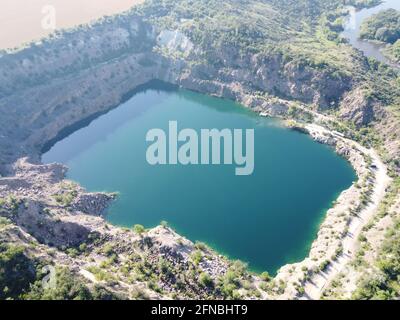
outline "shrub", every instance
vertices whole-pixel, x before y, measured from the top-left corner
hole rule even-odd
[[[268,272],[263,272],[260,276],[260,278],[264,281],[269,282],[271,279],[271,277]]]
[[[330,261],[328,260],[326,260],[322,262],[319,267],[319,270],[322,272],[326,271],[326,270],[330,264]]]
[[[71,271],[66,268],[56,268],[56,285],[54,288],[50,288],[44,289],[40,280],[36,281],[34,285],[31,287],[31,291],[24,295],[23,298],[29,300],[89,300],[94,299],[89,289],[82,283],[81,279],[74,275]]]
[[[56,202],[65,207],[67,207],[71,205],[73,201],[76,197],[77,196],[77,192],[75,191],[70,191],[70,192],[54,195],[54,200],[55,198]]]
[[[8,219],[4,217],[0,217],[0,226],[5,226],[11,224],[11,221]]]
[[[196,242],[195,245],[196,249],[203,251],[206,251],[207,249],[207,245],[205,243],[201,242]]]
[[[103,251],[101,252],[107,256],[110,256],[114,254],[115,253],[113,245],[109,243],[110,244],[107,244],[103,247],[101,251]]]
[[[109,281],[113,280],[113,276],[100,268],[95,266],[92,266],[87,268],[87,271],[91,272],[95,277],[97,281]]]
[[[191,259],[194,264],[197,265],[202,261],[203,257],[203,255],[201,251],[197,250],[195,251],[191,254]]]
[[[143,225],[137,224],[135,225],[134,225],[133,229],[136,234],[141,235],[145,232],[145,229]]]
[[[208,288],[212,288],[214,285],[213,281],[209,274],[202,272],[199,277],[199,282],[201,286]]]
[[[24,253],[23,248],[14,246],[0,245],[0,299],[12,298],[16,299],[28,289],[30,284],[36,279],[35,267],[33,262]]]

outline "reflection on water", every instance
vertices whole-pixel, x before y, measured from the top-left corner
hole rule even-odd
[[[372,57],[382,62],[393,65],[386,57],[382,54],[381,49],[385,47],[385,45],[375,43],[359,39],[361,25],[365,19],[383,10],[390,8],[400,10],[400,0],[386,0],[380,5],[369,9],[365,9],[358,11],[351,9],[350,14],[345,25],[345,30],[342,34],[349,42],[352,46],[362,51],[366,57]]]

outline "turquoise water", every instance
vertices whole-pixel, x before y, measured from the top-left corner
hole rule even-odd
[[[326,146],[317,143],[305,135],[283,128],[277,120],[262,118],[235,103],[183,90],[148,89],[137,94],[117,108],[91,122],[87,127],[78,130],[53,146],[42,158],[44,163],[57,162],[65,163],[70,169],[67,177],[80,183],[90,191],[119,191],[120,196],[110,209],[107,218],[111,223],[129,227],[137,223],[152,228],[165,220],[181,234],[194,241],[202,241],[230,257],[248,262],[253,270],[275,273],[279,267],[285,264],[302,260],[308,253],[326,211],[341,192],[350,186],[356,177],[350,165]],[[184,166],[180,165],[152,166],[146,162],[146,151],[149,144],[145,139],[148,129],[161,128],[167,131],[169,121],[178,121],[179,128],[210,129],[214,128],[255,129],[255,170],[252,176],[235,176],[235,165],[214,165]]]

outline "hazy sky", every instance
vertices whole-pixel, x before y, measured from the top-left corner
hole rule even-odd
[[[49,34],[52,30],[43,29],[42,22],[50,12],[42,13],[42,10],[52,8],[47,6],[53,6],[54,8],[56,27],[61,28],[71,27],[78,24],[85,23],[105,15],[109,15],[127,10],[132,6],[137,3],[143,2],[145,0],[1,0],[0,5],[0,48],[11,48],[32,40],[38,39]]]

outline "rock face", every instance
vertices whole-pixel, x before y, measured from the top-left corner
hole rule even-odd
[[[289,112],[290,104],[284,99],[294,99],[326,109],[338,105],[344,95],[341,106],[343,118],[355,120],[359,126],[367,124],[375,119],[379,107],[360,90],[351,91],[353,84],[351,79],[344,76],[333,76],[328,72],[284,60],[281,54],[239,56],[235,49],[228,46],[220,52],[213,51],[214,58],[221,64],[206,63],[201,59],[202,51],[188,37],[176,30],[157,30],[137,16],[132,14],[102,21],[88,29],[83,28],[61,35],[59,39],[54,39],[18,52],[0,57],[0,174],[10,176],[0,179],[0,199],[15,194],[26,203],[18,203],[17,210],[6,208],[7,216],[24,232],[31,235],[41,244],[57,247],[73,247],[87,242],[87,237],[95,232],[103,236],[103,240],[112,241],[123,260],[134,253],[133,246],[143,247],[148,261],[157,266],[160,257],[164,257],[174,265],[174,276],[191,269],[190,256],[196,247],[167,228],[156,228],[143,238],[129,232],[128,238],[123,230],[107,225],[100,216],[113,195],[87,193],[78,186],[70,186],[63,180],[67,168],[58,164],[40,165],[40,154],[56,141],[127,99],[141,86],[155,79],[166,81],[197,91],[238,101],[258,111],[281,117]],[[291,280],[304,284],[307,275],[301,266],[307,266],[307,272],[314,273],[318,263],[335,254],[340,244],[340,234],[345,228],[346,222],[344,218],[335,233],[331,236],[330,219],[320,234],[322,241],[318,241],[311,253],[317,260],[283,268],[278,279]],[[228,262],[213,253],[209,253],[209,259],[200,263],[200,268],[216,279],[227,272]],[[338,152],[356,162],[362,163],[359,153],[337,143],[337,138],[317,132],[312,135],[317,141],[335,146]],[[298,297],[298,289],[291,281],[290,286],[280,294],[292,298]],[[208,291],[195,285],[196,281],[183,279],[202,297],[207,297]],[[258,91],[282,98],[269,101],[257,95]],[[98,258],[96,249],[92,251],[86,267]],[[173,291],[169,278],[163,283],[167,291]],[[339,218],[341,213],[336,211],[329,215],[329,219]],[[352,198],[345,195],[341,199],[342,204]],[[81,258],[74,261],[77,269],[82,262]],[[351,192],[358,192],[354,186]]]
[[[358,88],[347,94],[344,98],[341,104],[340,117],[346,120],[351,121],[359,127],[364,126],[369,124],[376,119],[383,116],[382,106],[373,98],[368,96],[364,89]]]
[[[96,24],[91,30],[81,29],[65,34],[59,38],[0,58],[0,110],[2,114],[0,121],[0,171],[3,175],[11,169],[7,166],[23,156],[30,156],[34,161],[38,161],[42,150],[75,128],[84,125],[100,114],[118,105],[130,95],[135,88],[153,79],[162,78],[167,67],[162,58],[152,52],[156,39],[153,28],[138,18],[131,17],[122,17]]]
[[[68,246],[73,246],[81,243],[86,239],[89,232],[85,227],[77,223],[55,219],[54,214],[49,208],[56,210],[57,207],[65,208],[69,211],[80,212],[80,209],[84,209],[86,214],[100,214],[109,204],[113,196],[100,193],[87,193],[80,187],[63,181],[66,171],[66,167],[58,164],[46,165],[35,165],[27,162],[25,158],[16,162],[13,169],[16,176],[0,179],[0,199],[14,198],[13,204],[10,208],[6,208],[9,213],[5,216],[22,228],[27,233],[37,239],[39,243],[57,247]],[[61,198],[62,195],[70,195],[70,198]]]
[[[26,201],[24,206],[20,206],[17,214],[11,218],[15,224],[21,226],[22,229],[36,239],[39,243],[48,245],[48,246],[60,248],[64,246],[70,247],[77,246],[83,242],[86,241],[89,234],[89,230],[80,224],[61,220],[62,219],[53,219],[43,212],[43,206],[41,202],[33,201]]]
[[[74,201],[71,206],[72,210],[80,211],[86,214],[93,215],[101,215],[108,207],[111,201],[115,198],[113,195],[98,193],[90,193],[86,194],[79,194]]]
[[[162,47],[166,48],[172,52],[179,52],[183,53],[187,56],[190,54],[194,47],[194,45],[184,34],[177,30],[173,31],[168,30],[164,30],[160,32],[157,38],[157,43]]]
[[[281,98],[286,98],[298,100],[306,103],[318,105],[322,109],[328,108],[332,105],[336,105],[344,93],[351,88],[351,78],[346,78],[334,77],[325,71],[319,71],[307,66],[298,64],[294,62],[285,62],[280,54],[266,56],[260,55],[248,55],[236,60],[224,60],[225,64],[221,69],[215,69],[205,66],[199,66],[190,70],[190,76],[186,75],[186,79],[194,79],[201,88],[207,84],[212,87],[212,83],[217,80],[221,83],[239,83],[249,91],[262,91]],[[181,84],[186,85],[185,80]]]
[[[242,102],[251,107],[259,107],[257,99],[252,97],[254,92],[260,91],[285,99],[293,99],[317,105],[321,110],[336,105],[344,94],[353,87],[351,79],[344,76],[334,76],[328,72],[297,63],[285,61],[281,54],[262,55],[258,54],[239,55],[234,47],[227,46],[220,52],[215,50],[211,53],[218,64],[204,62],[203,51],[183,33],[177,30],[158,30],[134,13],[101,21],[89,27],[82,27],[18,52],[0,56],[0,113],[0,175],[11,173],[8,165],[27,155],[35,162],[39,162],[41,152],[66,135],[89,122],[97,116],[115,107],[128,98],[139,87],[155,79],[177,84],[189,89]],[[364,124],[371,118],[371,109],[368,104],[358,113],[351,113],[357,102],[350,99],[346,104],[349,110],[348,117],[361,117]],[[287,112],[287,107],[280,103],[263,105],[270,113],[279,115]]]
[[[18,52],[5,55],[0,58],[0,98],[11,95],[20,90],[54,81],[54,79],[64,77],[122,56],[126,54],[134,54],[149,51],[154,45],[154,31],[151,26],[142,22],[137,16],[120,16],[113,19],[103,21],[92,26],[79,28],[73,31],[65,32],[55,39],[46,40],[42,43],[33,45],[29,48]]]

